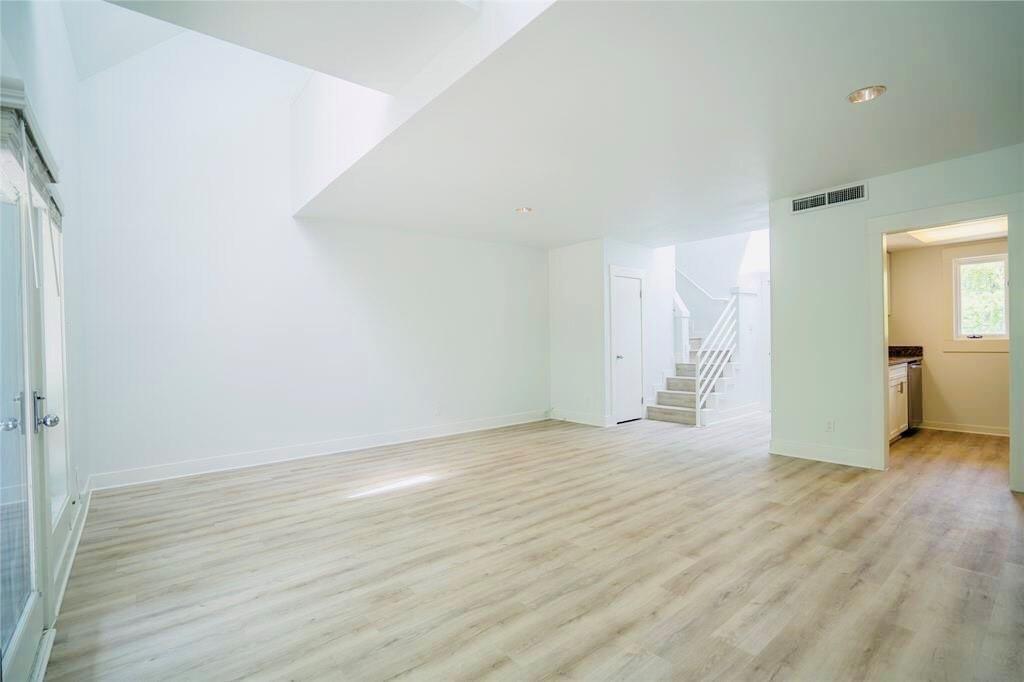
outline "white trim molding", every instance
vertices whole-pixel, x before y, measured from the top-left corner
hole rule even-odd
[[[606,427],[610,425],[610,417],[600,414],[560,410],[556,408],[552,408],[551,413],[551,419],[570,422],[597,427]]]
[[[1004,311],[1007,327],[1007,334],[970,339],[960,333],[960,294],[959,287],[960,271],[959,266],[964,263],[993,261],[997,259],[1003,262],[1005,271],[1009,272],[1008,240],[999,239],[994,241],[987,241],[954,245],[942,250],[943,276],[946,285],[943,290],[943,314],[947,319],[946,327],[951,337],[943,341],[942,352],[1009,353],[1009,323],[1010,292],[1007,284],[1004,294]]]
[[[875,453],[869,450],[862,450],[839,448],[833,446],[776,439],[771,439],[769,446],[769,454],[830,463],[872,470],[884,470],[884,466],[865,466],[860,462],[869,461]]]
[[[874,432],[875,445],[869,452],[873,459],[880,456],[887,465],[889,452],[888,431],[884,407],[887,401],[888,357],[888,333],[885,317],[885,292],[883,283],[884,249],[881,241],[882,235],[1001,215],[1007,215],[1009,270],[1023,270],[1020,266],[1024,261],[1024,192],[1001,195],[869,218],[865,233],[869,272],[874,290],[869,298],[870,315],[868,332],[877,373],[874,378],[879,409],[873,410],[873,423],[866,426]],[[1024,410],[1018,409],[1024,392],[1024,336],[1021,332],[1024,297],[1011,295],[1009,303],[1010,397],[1011,405],[1009,431],[1011,438],[1009,449],[1010,490],[1024,493]]]
[[[79,494],[77,499],[81,504],[64,548],[60,556],[54,576],[53,587],[55,594],[53,622],[45,629],[29,680],[33,682],[43,682],[56,634],[56,626],[74,562],[87,519],[91,500],[91,490],[87,484],[85,491]]]
[[[231,454],[159,465],[93,474],[90,478],[90,489],[100,490],[213,472],[244,468],[311,457],[337,454],[376,447],[541,421],[549,418],[547,409],[519,413],[382,433],[353,436],[326,441]]]
[[[32,139],[55,184],[60,181],[60,172],[54,156],[47,146],[40,126],[26,94],[24,84],[21,80],[7,76],[0,78],[0,106],[6,107],[19,111],[25,120],[32,136]]]
[[[1009,428],[1001,426],[978,425],[951,423],[928,421],[923,421],[919,428],[933,430],[956,432],[972,434],[998,436],[1005,437],[1009,437]]]
[[[41,640],[37,657],[33,665],[33,669],[29,678],[33,682],[44,682],[45,675],[55,639],[56,632],[54,628],[46,629]]]
[[[59,615],[60,610],[80,541],[83,533],[91,502],[91,491],[87,485],[86,492],[78,497],[81,502],[81,508],[74,520],[72,528],[58,561],[55,573],[54,586],[56,590],[54,614]]]
[[[759,402],[753,402],[720,409],[716,409],[713,413],[714,416],[706,421],[705,425],[709,427],[734,421],[741,419],[745,419],[768,413]]]

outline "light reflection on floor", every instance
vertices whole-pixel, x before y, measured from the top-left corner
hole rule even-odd
[[[406,488],[437,480],[437,476],[426,474],[401,479],[347,496],[347,499],[355,499]]]

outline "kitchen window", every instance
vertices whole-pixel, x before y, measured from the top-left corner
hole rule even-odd
[[[953,259],[955,303],[955,338],[961,340],[1008,339],[1008,263],[1007,254],[994,254]]]

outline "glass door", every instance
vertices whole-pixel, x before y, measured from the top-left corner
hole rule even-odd
[[[42,486],[31,460],[34,412],[31,393],[27,385],[29,367],[26,343],[28,284],[25,268],[27,243],[25,225],[29,209],[27,197],[0,173],[0,327],[0,653],[3,680],[27,679],[43,634],[44,616],[40,586],[44,584],[39,527],[39,491]]]
[[[30,332],[30,338],[39,338],[39,343],[32,344],[41,357],[35,358],[39,372],[33,385],[37,416],[45,420],[37,426],[38,446],[44,466],[47,498],[49,565],[55,569],[62,564],[62,556],[67,550],[75,509],[77,487],[70,476],[67,433],[66,406],[64,314],[62,283],[63,239],[50,210],[38,206],[32,216],[40,285],[31,289],[30,308],[35,314],[32,321],[36,325]]]
[[[53,638],[58,606],[59,587],[70,569],[72,528],[80,517],[77,479],[70,464],[66,422],[66,398],[61,215],[50,185],[56,181],[26,125],[24,114],[6,106],[0,107],[0,335],[0,655],[3,680],[27,680],[44,638]]]

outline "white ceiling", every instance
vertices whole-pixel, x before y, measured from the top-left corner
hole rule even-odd
[[[62,0],[61,5],[68,37],[79,78],[87,78],[182,32],[180,27],[151,19],[115,6],[101,0]]]
[[[231,0],[110,0],[121,6],[251,49],[377,90],[393,93],[425,67],[436,55],[477,17],[476,3],[457,0],[376,0],[264,0],[259,2]]]
[[[604,235],[657,245],[766,227],[769,200],[1024,141],[1023,76],[1024,3],[598,3],[562,1],[554,5],[355,164],[302,210],[299,215],[542,245],[563,244]],[[874,83],[888,84],[889,92],[876,101],[854,106],[845,101],[849,91]],[[535,208],[528,216],[513,212],[518,205]]]

